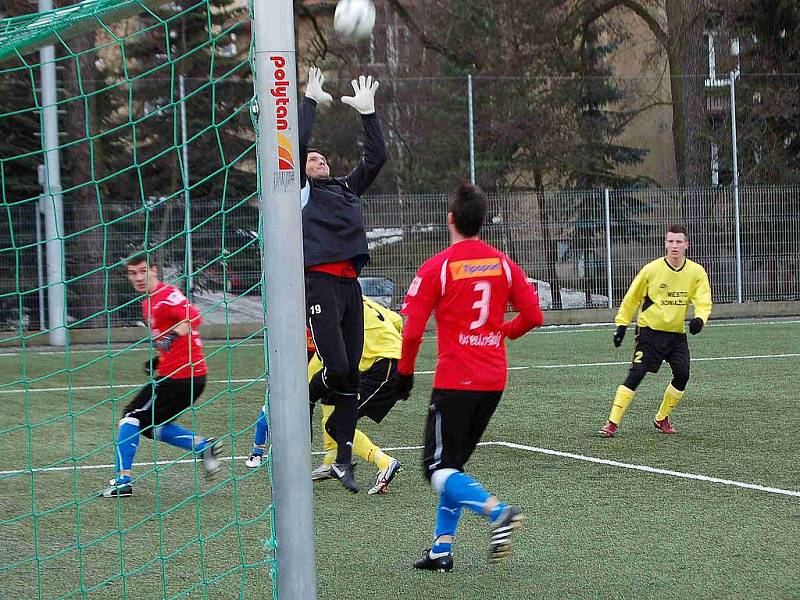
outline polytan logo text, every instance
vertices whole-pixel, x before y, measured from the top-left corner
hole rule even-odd
[[[482,277],[502,276],[502,266],[499,258],[487,258],[485,259],[479,259],[465,260],[453,262],[449,264],[452,280]]]
[[[289,93],[289,81],[285,70],[286,62],[285,58],[279,55],[269,56],[273,66],[273,73],[274,83],[270,91],[275,103],[275,128],[277,132],[278,150],[278,169],[282,171],[294,171],[295,163],[293,156],[293,147],[287,135],[280,133],[289,129],[289,123],[288,119],[290,98]]]

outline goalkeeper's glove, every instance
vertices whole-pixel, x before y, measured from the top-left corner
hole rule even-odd
[[[321,88],[325,79],[320,69],[316,67],[312,66],[309,69],[307,85],[306,86],[305,96],[313,100],[319,104],[326,104],[332,102],[332,96]]]
[[[414,385],[413,374],[406,375],[398,373],[396,376],[397,381],[396,386],[399,398],[402,400],[407,400]]]
[[[689,330],[692,335],[696,335],[696,334],[700,333],[704,325],[704,321],[699,317],[694,317],[689,323]]]
[[[165,352],[169,350],[174,342],[180,336],[175,332],[170,330],[170,332],[159,338],[154,341],[154,346],[159,350]]]
[[[154,376],[156,374],[160,360],[158,356],[156,356],[144,362],[143,369],[144,373],[150,377]]]
[[[375,112],[374,99],[375,93],[379,86],[379,82],[371,77],[362,75],[356,80],[352,80],[351,84],[354,90],[354,96],[350,97],[342,97],[341,102],[350,106],[363,115],[371,114]]]
[[[615,347],[618,348],[620,347],[624,338],[626,332],[627,326],[621,325],[617,327],[616,331],[613,336],[613,342]]]

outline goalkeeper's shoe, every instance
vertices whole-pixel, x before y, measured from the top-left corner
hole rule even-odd
[[[263,463],[264,458],[263,454],[259,454],[251,453],[247,459],[246,458],[245,465],[249,468],[256,468],[260,467]]]
[[[205,472],[205,476],[207,480],[211,480],[215,479],[222,466],[221,461],[219,457],[221,453],[222,441],[215,437],[211,437],[206,439],[205,445],[203,449],[200,453],[202,465]]]
[[[392,458],[388,467],[384,470],[380,470],[377,474],[376,481],[373,487],[368,491],[368,495],[381,494],[385,493],[388,488],[389,484],[402,467],[398,459]]]
[[[322,463],[313,469],[311,473],[311,477],[312,481],[319,481],[326,480],[332,478],[331,471],[331,464]]]
[[[423,556],[414,562],[414,568],[422,570],[428,570],[440,572],[450,572],[453,568],[453,554],[449,553],[435,558],[431,558],[430,549],[424,551]]]
[[[607,423],[599,430],[598,434],[603,437],[610,438],[615,437],[618,425],[611,421],[607,421]]]
[[[333,463],[330,468],[330,473],[332,477],[340,481],[340,482],[349,492],[356,493],[360,490],[354,476],[355,465],[351,463],[349,464],[343,464]]]
[[[496,563],[506,558],[511,552],[511,536],[512,532],[521,527],[525,517],[517,507],[509,505],[502,512],[492,524],[491,529],[489,555],[489,563]]]
[[[116,498],[132,496],[132,485],[129,483],[117,483],[115,479],[109,480],[109,486],[99,494],[104,498]]]
[[[668,434],[676,434],[677,432],[674,428],[670,422],[668,417],[663,418],[665,419],[659,421],[654,419],[653,423],[655,428],[663,433]]]

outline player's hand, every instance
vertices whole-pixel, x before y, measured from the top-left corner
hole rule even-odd
[[[191,328],[190,327],[189,321],[185,320],[179,323],[174,327],[170,330],[174,332],[179,336],[184,336],[189,334]]]
[[[155,340],[153,343],[156,348],[164,352],[168,351],[171,347],[175,340],[177,340],[179,336],[175,331],[171,331],[163,336]]]
[[[319,104],[329,104],[333,99],[331,95],[323,90],[322,87],[325,79],[320,69],[312,65],[309,69],[307,85],[306,86],[305,96],[313,100]]]
[[[400,399],[405,401],[409,397],[414,384],[413,378],[413,374],[406,375],[398,373],[396,377],[397,381],[396,388]]]
[[[696,334],[700,333],[703,328],[704,324],[703,320],[699,317],[694,317],[689,323],[689,330],[692,335],[696,335]]]
[[[143,369],[144,373],[149,377],[155,376],[160,360],[158,356],[156,356],[144,362]]]
[[[613,336],[613,342],[615,347],[618,348],[620,347],[623,341],[626,332],[627,326],[621,325],[617,327],[616,331]]]
[[[351,84],[355,92],[354,96],[341,98],[341,102],[350,106],[362,114],[367,115],[375,112],[374,99],[375,94],[379,86],[379,82],[371,77],[362,75],[356,80],[352,80]]]

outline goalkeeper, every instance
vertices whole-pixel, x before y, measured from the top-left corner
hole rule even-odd
[[[359,489],[353,473],[352,447],[358,413],[359,361],[362,353],[364,325],[360,286],[357,277],[369,258],[361,196],[374,181],[386,160],[386,148],[375,106],[375,96],[379,82],[363,75],[352,82],[354,95],[340,99],[360,114],[364,142],[362,158],[345,177],[332,177],[326,156],[308,146],[318,103],[330,102],[332,98],[322,87],[324,79],[320,70],[312,66],[298,116],[301,196],[307,318],[322,365],[323,376],[313,381],[308,392],[311,397],[329,395],[336,408],[331,419],[335,422],[337,457],[330,470],[331,475],[354,494]]]
[[[707,274],[702,266],[686,258],[689,241],[684,226],[672,225],[665,234],[666,256],[653,261],[643,267],[633,280],[621,304],[615,319],[617,327],[613,340],[615,347],[619,347],[638,307],[635,350],[627,378],[617,389],[608,420],[598,433],[604,437],[614,437],[624,413],[633,399],[638,385],[648,372],[656,373],[663,362],[668,362],[672,371],[672,380],[665,390],[660,407],[654,418],[654,427],[664,434],[676,434],[668,417],[684,395],[690,372],[690,356],[684,324],[689,305],[694,305],[694,317],[689,324],[689,330],[692,335],[700,333],[708,319],[712,308],[711,291]]]

